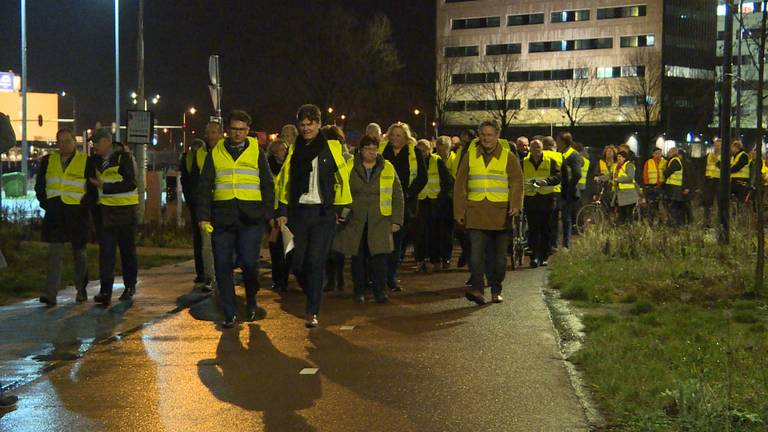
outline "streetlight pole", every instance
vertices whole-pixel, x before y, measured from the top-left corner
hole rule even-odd
[[[68,96],[71,98],[72,102],[72,130],[74,135],[76,136],[78,135],[77,131],[76,120],[76,99],[74,95],[70,93],[69,95],[66,91],[61,91],[59,96],[64,97]]]
[[[117,142],[121,142],[121,132],[120,128],[121,124],[120,119],[120,67],[119,56],[120,58],[119,49],[119,0],[114,0],[114,25],[115,57],[115,125],[116,123],[115,139]]]
[[[27,140],[27,48],[26,25],[26,0],[21,0],[21,51],[22,73],[22,160],[23,188],[25,195],[27,190],[28,170],[29,148]]]

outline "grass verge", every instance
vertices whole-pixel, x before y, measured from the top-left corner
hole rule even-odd
[[[768,425],[768,310],[761,294],[752,292],[755,246],[750,235],[734,233],[729,247],[718,246],[713,233],[695,228],[688,230],[671,230],[638,226],[588,233],[574,241],[570,251],[553,257],[550,267],[550,283],[583,314],[586,335],[584,347],[570,358],[584,374],[612,430],[633,431],[718,431],[722,430],[765,431]]]

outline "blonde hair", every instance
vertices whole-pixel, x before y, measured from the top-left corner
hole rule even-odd
[[[415,139],[412,136],[410,128],[407,123],[400,122],[396,122],[389,126],[386,133],[387,138],[388,142],[390,139],[390,135],[394,129],[399,129],[403,131],[407,142],[410,143],[412,142],[415,143]]]

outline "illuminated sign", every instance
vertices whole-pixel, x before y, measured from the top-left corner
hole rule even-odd
[[[14,74],[10,72],[0,72],[0,91],[13,91],[14,87],[13,82],[14,84]]]

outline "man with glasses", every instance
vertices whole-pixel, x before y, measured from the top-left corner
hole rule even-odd
[[[218,142],[207,155],[199,178],[197,201],[197,210],[200,229],[213,229],[212,238],[216,279],[220,295],[220,301],[225,317],[221,327],[230,328],[235,327],[237,311],[233,275],[233,254],[236,250],[243,271],[247,306],[246,321],[251,321],[264,317],[265,311],[256,306],[256,294],[258,290],[259,255],[263,226],[271,217],[274,200],[274,184],[265,153],[260,151],[257,139],[248,136],[252,118],[244,111],[236,110],[229,113],[229,137]]]

